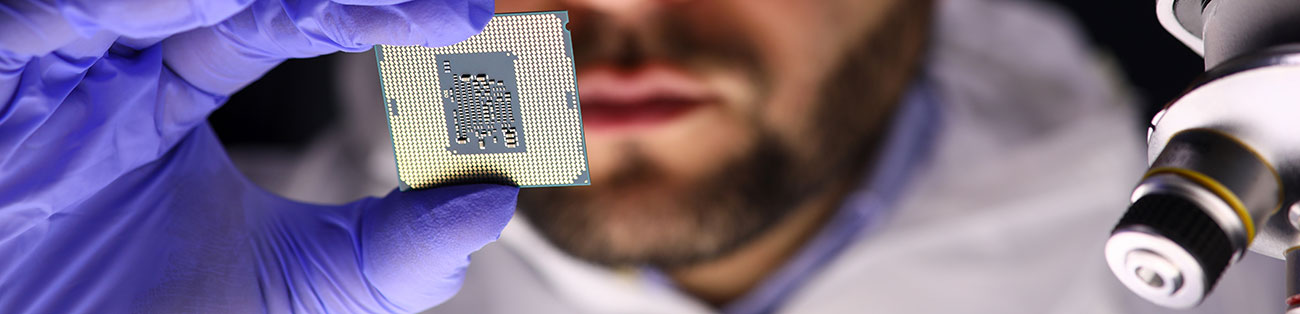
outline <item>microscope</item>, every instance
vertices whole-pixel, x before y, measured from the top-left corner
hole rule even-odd
[[[1130,207],[1113,230],[1105,248],[1105,258],[1114,275],[1132,291],[1153,303],[1172,308],[1191,308],[1203,302],[1223,273],[1249,251],[1286,261],[1287,291],[1287,313],[1300,314],[1300,0],[1157,0],[1158,20],[1171,34],[1204,57],[1206,72],[1181,96],[1155,115],[1147,132],[1149,168],[1133,191]]]

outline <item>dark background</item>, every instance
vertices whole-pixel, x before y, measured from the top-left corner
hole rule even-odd
[[[1193,79],[1203,71],[1203,62],[1201,57],[1182,44],[1160,26],[1156,17],[1155,0],[1041,0],[1060,5],[1073,14],[1086,30],[1102,53],[1110,53],[1124,71],[1144,105],[1144,111],[1149,117],[1166,103],[1183,92]]]
[[[1160,28],[1155,13],[1155,0],[1036,0],[1059,5],[1079,21],[1088,33],[1099,53],[1118,64],[1139,98],[1141,110],[1148,118],[1167,102],[1179,95],[1202,70],[1202,59]],[[285,62],[261,79],[235,95],[208,119],[225,145],[252,145],[301,146],[333,122],[340,113],[337,95],[333,94],[331,56]]]

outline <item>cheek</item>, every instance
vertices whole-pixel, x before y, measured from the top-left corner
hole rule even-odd
[[[591,132],[587,137],[589,162],[594,183],[605,182],[620,171],[626,171],[635,157],[651,163],[655,172],[650,174],[670,184],[688,184],[705,176],[714,175],[727,164],[745,156],[747,152],[752,151],[756,140],[756,134],[749,113],[733,111],[736,107],[721,105],[711,105],[673,122],[671,126],[637,131],[633,133],[617,133]]]
[[[645,137],[644,144],[648,155],[662,166],[666,177],[681,180],[698,181],[701,177],[715,175],[728,164],[744,158],[753,150],[758,138],[756,103],[760,101],[756,83],[741,73],[730,69],[703,67],[698,70],[709,74],[703,75],[705,84],[713,87],[721,99],[719,103],[708,106],[676,123],[673,127],[661,128]]]
[[[663,179],[667,183],[688,184],[705,176],[715,175],[728,164],[743,158],[754,149],[758,134],[756,126],[756,86],[752,81],[737,72],[714,68],[703,69],[705,83],[719,93],[720,102],[707,105],[667,125],[624,132],[589,132],[587,136],[589,162],[594,180],[603,181],[620,171],[627,170],[634,153],[653,165],[656,177]]]
[[[836,25],[827,19],[817,1],[772,1],[764,5],[756,5],[740,0],[730,9],[739,11],[747,32],[762,53],[761,57],[768,76],[766,96],[758,106],[763,110],[758,113],[764,123],[780,129],[779,133],[788,142],[802,136],[809,127],[810,117],[823,84],[825,75],[835,64],[843,45],[835,39]]]
[[[682,122],[684,127],[662,129],[659,134],[647,138],[645,145],[647,155],[660,164],[665,177],[677,180],[697,181],[704,176],[718,175],[718,170],[740,158],[747,152],[752,150],[755,140],[754,131],[742,114],[731,112],[721,105],[704,109],[700,113],[687,118]]]
[[[770,87],[760,115],[766,124],[782,130],[779,134],[789,143],[797,143],[799,138],[816,134],[812,128],[835,126],[812,125],[816,122],[813,117],[822,98],[821,92],[834,92],[834,86],[849,86],[844,82],[831,81],[830,74],[843,64],[847,52],[875,30],[899,0],[773,0],[757,6],[750,0],[732,0],[728,9],[737,11],[749,35],[762,52],[762,61],[768,70]]]
[[[800,139],[818,132],[811,132],[811,128],[822,127],[834,127],[813,125],[815,121],[812,116],[816,112],[819,96],[816,91],[822,90],[820,78],[808,73],[801,73],[797,75],[793,74],[781,76],[772,82],[773,87],[769,96],[762,105],[764,110],[759,113],[764,124],[776,130],[775,134],[780,137],[784,143],[798,143]]]
[[[608,182],[609,177],[614,174],[615,170],[621,168],[627,159],[627,151],[618,147],[622,145],[618,140],[605,136],[601,136],[588,133],[586,137],[588,161],[593,184],[600,184],[604,182]]]

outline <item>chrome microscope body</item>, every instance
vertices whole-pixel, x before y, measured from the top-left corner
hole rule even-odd
[[[1204,56],[1207,71],[1186,93],[1155,115],[1148,132],[1148,170],[1132,193],[1132,205],[1113,231],[1104,251],[1111,270],[1129,289],[1153,303],[1172,308],[1191,308],[1201,303],[1226,269],[1244,256],[1247,250],[1287,261],[1288,314],[1300,314],[1300,214],[1300,0],[1158,0],[1157,7],[1160,23],[1183,43]]]

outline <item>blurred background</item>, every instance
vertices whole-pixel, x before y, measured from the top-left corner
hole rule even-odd
[[[1149,118],[1168,101],[1180,94],[1196,76],[1200,74],[1203,67],[1201,58],[1166,32],[1159,24],[1156,18],[1155,1],[1098,1],[1076,0],[1043,0],[1043,2],[1054,3],[1071,13],[1086,30],[1096,46],[1097,52],[1106,56],[1120,67],[1143,105],[1142,111]]]
[[[269,146],[290,150],[301,148],[336,121],[343,110],[339,104],[340,95],[327,87],[338,71],[330,65],[348,56],[337,54],[310,59],[292,60],[286,62],[252,85],[233,96],[229,102],[209,118],[226,147],[256,146],[262,148]],[[1138,111],[1148,118],[1185,89],[1193,79],[1202,72],[1202,59],[1162,29],[1155,16],[1155,1],[1037,0],[1056,5],[1076,19],[1090,37],[1098,57],[1114,65],[1127,81],[1142,107]]]

